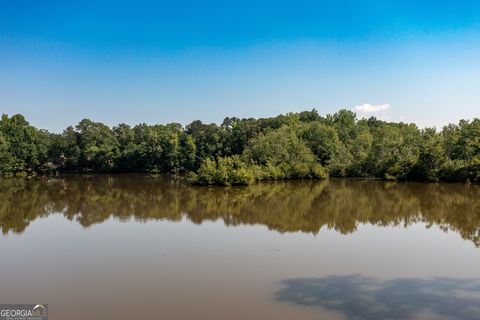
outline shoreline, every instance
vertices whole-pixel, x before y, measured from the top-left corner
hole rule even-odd
[[[60,172],[55,174],[38,173],[33,175],[24,175],[20,176],[14,175],[10,176],[0,175],[0,181],[4,179],[25,179],[27,180],[39,178],[56,178],[61,179],[65,177],[104,177],[109,176],[114,177],[141,176],[155,178],[166,178],[178,181],[186,185],[197,187],[212,187],[219,188],[242,187],[248,187],[253,185],[275,183],[301,182],[316,181],[326,181],[331,180],[344,181],[376,181],[388,183],[409,183],[432,184],[476,185],[480,185],[480,183],[478,183],[467,181],[447,181],[443,180],[435,181],[398,179],[394,180],[384,179],[376,177],[340,177],[332,176],[324,178],[309,178],[287,179],[267,179],[256,181],[249,185],[219,185],[211,184],[207,185],[193,184],[188,182],[187,174],[175,174],[161,173],[155,174],[143,172],[96,172],[92,173],[78,172]]]

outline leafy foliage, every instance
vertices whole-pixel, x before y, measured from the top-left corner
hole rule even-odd
[[[192,183],[227,185],[246,184],[265,179],[288,179],[323,178],[327,176],[348,177],[374,177],[393,180],[446,181],[461,181],[480,182],[480,119],[451,124],[438,131],[433,128],[420,129],[413,124],[384,122],[374,118],[359,120],[352,111],[341,110],[332,115],[320,116],[316,110],[312,110],[269,118],[255,119],[226,118],[221,125],[203,123],[197,120],[184,127],[180,124],[154,125],[140,124],[133,127],[123,124],[111,128],[101,123],[85,119],[73,127],[69,127],[59,134],[37,129],[29,124],[22,115],[7,116],[3,115],[0,121],[0,174],[5,175],[23,175],[44,172],[70,171],[75,172],[135,172],[188,174]]]
[[[270,131],[264,134],[262,133],[252,139],[243,154],[246,161],[259,166],[260,173],[256,179],[288,179],[311,178],[324,178],[328,175],[320,163],[318,163],[316,157],[304,141],[299,138],[292,127],[284,126],[279,129]]]
[[[207,158],[201,165],[197,172],[190,174],[189,178],[193,184],[208,185],[222,185],[226,186],[233,185],[248,185],[254,182],[255,178],[255,170],[252,166],[248,166],[238,155],[227,157],[220,157],[217,161]]]

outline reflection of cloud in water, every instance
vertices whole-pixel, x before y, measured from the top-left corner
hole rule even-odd
[[[475,320],[480,319],[480,280],[472,279],[437,278],[425,279],[402,278],[384,281],[378,279],[356,275],[332,276],[321,278],[306,278],[288,279],[280,282],[284,287],[276,293],[275,298],[279,301],[314,307],[321,307],[328,310],[341,312],[348,319],[362,320],[387,319],[442,319]]]

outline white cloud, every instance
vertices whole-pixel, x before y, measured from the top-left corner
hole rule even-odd
[[[352,111],[360,114],[372,114],[385,115],[388,111],[390,108],[390,104],[381,104],[377,105],[366,103],[367,104],[358,105],[353,108],[352,107]]]

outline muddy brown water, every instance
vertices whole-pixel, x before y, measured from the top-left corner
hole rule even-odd
[[[140,175],[72,175],[56,178],[0,179],[0,292],[0,303],[43,303],[49,306],[49,319],[297,319],[480,319],[480,186],[459,184],[392,183],[379,181],[346,180],[302,181],[263,183],[247,187],[191,187],[171,178]]]

